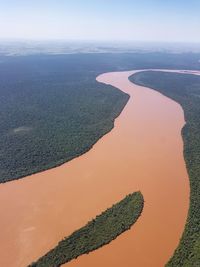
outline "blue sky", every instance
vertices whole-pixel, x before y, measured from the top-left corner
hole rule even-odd
[[[0,0],[0,38],[47,39],[93,40],[112,41],[154,41],[183,42],[200,42],[200,0]]]

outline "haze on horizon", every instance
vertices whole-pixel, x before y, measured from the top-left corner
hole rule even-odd
[[[200,42],[200,36],[199,32],[200,24],[199,14],[200,12],[200,1],[196,0],[187,1],[177,0],[170,0],[166,1],[160,0],[145,0],[141,1],[133,0],[83,0],[64,1],[46,0],[8,0],[6,1],[0,0],[0,39],[23,39],[56,40],[60,39],[65,40],[81,40],[112,41],[131,41],[192,42],[196,43]]]

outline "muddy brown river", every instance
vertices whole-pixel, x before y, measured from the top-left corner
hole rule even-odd
[[[131,96],[121,115],[116,119],[114,129],[108,134],[101,138],[89,152],[59,167],[35,174],[20,180],[0,185],[0,229],[1,233],[0,246],[0,266],[13,267],[24,267],[44,254],[53,247],[64,237],[70,234],[75,230],[83,226],[92,218],[123,198],[129,193],[140,190],[144,196],[145,204],[142,215],[133,227],[108,245],[87,255],[82,256],[65,265],[69,267],[114,267],[131,266],[144,267],[161,267],[166,263],[177,246],[185,225],[189,203],[189,181],[183,156],[183,143],[181,135],[181,130],[185,122],[182,108],[175,102],[153,90],[130,83],[128,77],[137,71],[103,73],[96,79],[100,82],[113,85]]]

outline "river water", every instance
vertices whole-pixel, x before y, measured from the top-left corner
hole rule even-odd
[[[189,203],[189,181],[183,156],[183,143],[181,135],[181,130],[185,122],[183,111],[179,104],[155,91],[129,82],[128,77],[137,71],[119,72],[102,74],[96,79],[100,82],[112,85],[129,94],[130,98],[124,110],[116,120],[114,129],[98,141],[89,152],[59,167],[35,174],[20,180],[0,185],[0,213],[1,217],[0,224],[1,233],[0,266],[13,267],[24,267],[44,254],[53,247],[63,238],[84,225],[98,214],[122,199],[127,194],[140,190],[144,197],[145,202],[142,215],[133,227],[108,245],[87,255],[82,256],[65,265],[69,267],[112,267],[132,266],[143,267],[161,267],[166,263],[177,246],[185,225]]]

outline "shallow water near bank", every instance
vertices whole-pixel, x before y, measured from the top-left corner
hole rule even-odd
[[[127,78],[136,71],[129,72],[119,72],[102,74],[96,79],[100,82],[110,84],[127,93],[131,96],[121,115],[116,119],[114,129],[108,134],[101,138],[89,152],[59,167],[36,174],[20,180],[0,185],[0,209],[1,219],[0,223],[1,235],[0,266],[15,267],[25,266],[40,257],[53,247],[64,237],[86,224],[89,220],[121,199],[127,194],[140,190],[144,196],[145,204],[142,215],[133,227],[110,244],[88,255],[83,256],[65,265],[70,266],[90,267],[111,266],[119,267],[123,266],[130,267],[134,265],[140,267],[159,267],[165,264],[177,246],[185,224],[189,203],[189,181],[183,157],[183,144],[181,134],[181,130],[184,124],[184,115],[180,105],[157,92],[131,83]]]

